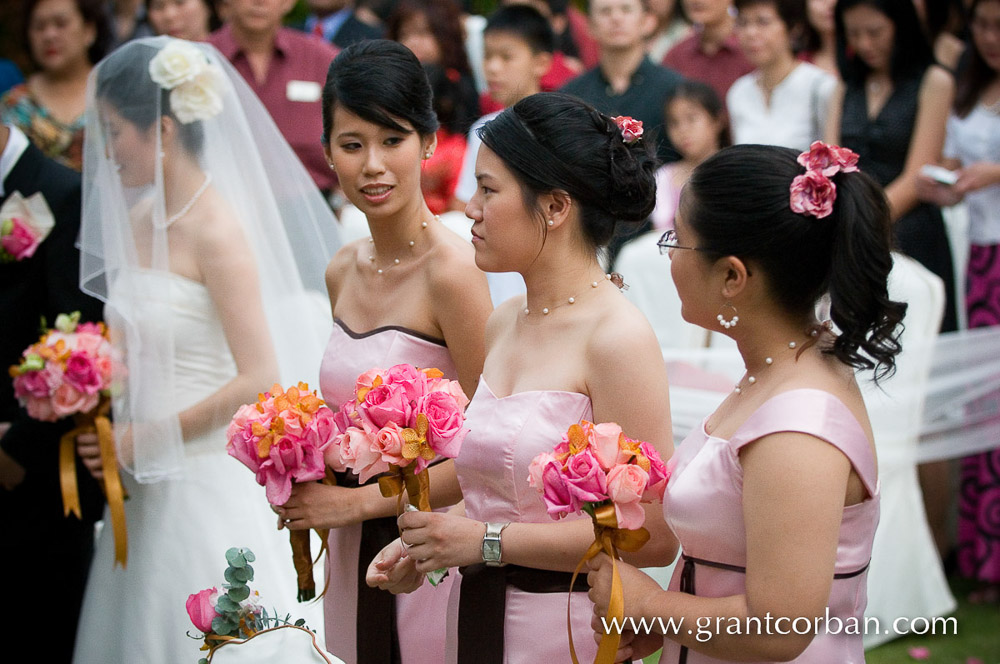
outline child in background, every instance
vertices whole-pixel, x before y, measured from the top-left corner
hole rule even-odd
[[[678,85],[673,95],[668,99],[665,109],[668,138],[682,156],[682,160],[661,166],[656,173],[657,192],[656,203],[651,219],[654,229],[663,231],[672,228],[681,190],[695,168],[705,160],[730,143],[729,132],[724,109],[718,96],[710,85],[696,81],[685,81]]]
[[[550,67],[554,45],[554,35],[548,20],[534,8],[526,5],[511,5],[499,9],[490,17],[484,30],[484,66],[489,95],[507,108],[524,98],[541,91],[540,80]],[[499,113],[493,112],[482,117],[470,129],[461,175],[454,197],[464,206],[476,192],[475,165],[480,143],[476,130]]]

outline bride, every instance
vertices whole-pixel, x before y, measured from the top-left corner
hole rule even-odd
[[[305,616],[312,628],[322,623],[318,607],[294,607],[295,577],[286,536],[274,530],[272,516],[251,473],[226,454],[224,429],[236,409],[276,383],[312,382],[328,329],[322,304],[323,271],[335,243],[334,217],[253,93],[213,48],[166,38],[132,41],[98,64],[88,84],[82,232],[82,289],[106,301],[105,316],[122,359],[119,385],[113,396],[115,435],[127,493],[128,567],[114,565],[111,528],[102,531],[89,577],[74,662],[197,662],[200,643],[185,635],[195,631],[184,610],[188,595],[222,583],[226,549],[235,546],[250,547],[256,554],[256,576],[251,585],[266,607]],[[88,465],[100,473],[92,441],[81,440],[82,449],[91,453]]]

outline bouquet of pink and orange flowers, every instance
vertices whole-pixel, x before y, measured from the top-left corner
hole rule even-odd
[[[80,322],[80,312],[57,315],[54,328],[45,330],[39,341],[24,350],[20,364],[9,367],[16,398],[31,417],[41,421],[54,422],[66,417],[74,417],[76,426],[60,438],[60,483],[65,513],[81,517],[75,460],[75,438],[82,433],[97,433],[104,472],[104,488],[111,514],[116,546],[115,560],[125,566],[127,561],[127,538],[124,509],[124,494],[118,473],[111,423],[108,418],[113,369],[112,350],[107,329],[103,323]]]
[[[89,413],[98,407],[101,397],[109,394],[112,369],[112,349],[104,323],[79,323],[80,312],[69,315],[61,314],[57,317],[55,327],[46,331],[40,340],[26,349],[19,364],[10,367],[16,397],[32,418],[52,422],[67,416]]]
[[[363,483],[375,475],[393,473],[388,477],[379,478],[383,494],[399,496],[401,501],[404,484],[410,498],[423,511],[430,510],[426,482],[426,467],[435,457],[456,458],[467,431],[463,428],[465,407],[469,402],[457,381],[445,379],[440,371],[432,368],[420,369],[408,364],[399,364],[387,370],[374,368],[360,375],[356,383],[355,398],[344,403],[335,417],[338,433],[333,454],[328,455],[330,466],[339,471],[353,469]]]
[[[307,384],[301,383],[286,390],[276,383],[269,392],[260,394],[257,403],[240,406],[227,429],[227,452],[254,472],[258,483],[266,488],[267,500],[274,505],[284,504],[291,495],[292,482],[304,482],[325,479],[324,454],[333,442],[336,433],[333,413]],[[312,574],[309,531],[290,531],[294,561],[299,581],[299,602],[315,598],[315,584]]]
[[[529,465],[529,484],[540,492],[552,519],[583,511],[591,515],[596,538],[576,568],[571,586],[585,563],[603,551],[612,559],[612,584],[608,618],[622,620],[623,603],[621,584],[615,563],[619,551],[637,552],[650,538],[643,526],[645,514],[641,504],[661,501],[671,472],[650,443],[630,439],[615,423],[594,424],[584,420],[571,426],[553,451],[540,454]],[[595,662],[613,662],[621,634],[603,635]],[[577,660],[570,627],[569,643],[573,662]]]

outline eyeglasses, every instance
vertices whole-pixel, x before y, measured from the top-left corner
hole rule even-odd
[[[661,256],[667,254],[669,249],[685,249],[699,251],[707,251],[703,248],[682,246],[677,244],[676,230],[670,229],[663,234],[657,242]]]

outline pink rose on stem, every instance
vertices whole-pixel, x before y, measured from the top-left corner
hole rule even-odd
[[[427,378],[425,374],[409,364],[399,364],[390,368],[386,374],[386,382],[398,389],[402,389],[407,400],[412,405],[427,392]]]
[[[805,174],[797,176],[793,181],[790,187],[790,206],[793,212],[809,215],[821,219],[830,215],[833,210],[833,205],[836,198],[836,185],[820,171],[814,170],[808,170]]]
[[[423,413],[427,417],[428,423],[427,440],[433,450],[438,454],[452,459],[457,456],[463,440],[467,431],[463,429],[464,417],[462,411],[452,396],[446,392],[439,391],[428,394],[419,401],[416,412]]]
[[[553,518],[557,519],[580,510],[580,501],[573,495],[565,481],[565,477],[558,462],[553,461],[545,464],[541,471],[543,491],[543,499],[546,504],[548,514]]]
[[[48,372],[44,369],[40,371],[32,371],[21,374],[14,379],[15,398],[24,399],[30,397],[41,399],[49,397],[50,391],[50,382]]]
[[[370,390],[362,403],[357,406],[361,418],[373,427],[373,433],[384,426],[389,422],[409,422],[412,409],[406,397],[404,390],[383,384]]]
[[[67,382],[59,386],[52,395],[52,409],[58,417],[64,417],[78,413],[87,413],[98,405],[99,399],[98,394],[88,394],[78,391]]]
[[[670,476],[670,472],[654,447],[650,444],[642,441],[639,445],[640,450],[650,463],[650,467],[648,485],[643,495],[643,500],[648,501],[662,501],[665,488]]]
[[[462,389],[460,383],[457,381],[445,379],[436,379],[428,384],[428,393],[441,391],[451,395],[455,400],[459,408],[464,411],[470,401]]]
[[[76,350],[71,353],[66,363],[64,378],[67,383],[80,392],[88,394],[94,394],[100,391],[102,386],[101,377],[95,364],[86,352]]]
[[[38,235],[19,218],[12,218],[10,232],[0,238],[0,246],[16,260],[20,260],[31,257],[35,252],[40,244]]]
[[[75,346],[74,350],[85,353],[93,359],[101,353],[102,348],[107,342],[102,336],[86,333],[81,333],[77,330],[76,337]]]
[[[596,456],[588,448],[568,458],[565,473],[565,482],[568,490],[575,498],[582,502],[600,502],[607,499],[607,477]]]
[[[52,406],[52,402],[47,398],[37,398],[30,395],[27,399],[25,406],[29,416],[36,420],[43,421],[54,422],[60,418],[55,413]]]
[[[374,442],[373,437],[363,430],[356,427],[352,427],[338,437],[341,460],[346,467],[351,467],[363,482],[380,473],[388,471],[388,464],[381,459],[381,455]]]
[[[372,368],[359,376],[356,382],[355,389],[355,394],[362,391],[366,392],[372,389],[375,379],[384,375],[384,370],[377,368]]]
[[[381,458],[385,463],[401,466],[407,465],[410,461],[402,456],[403,441],[402,434],[402,430],[396,423],[390,422],[377,433],[374,438],[375,445],[380,452]]]
[[[561,463],[553,453],[541,453],[535,457],[529,465],[529,474],[528,478],[529,486],[536,488],[539,492],[543,492],[543,479],[542,474],[545,467],[551,463],[561,468]]]
[[[203,633],[207,634],[212,631],[212,620],[219,615],[216,610],[212,597],[218,594],[218,588],[212,588],[203,590],[195,594],[189,595],[185,605],[189,617],[196,628]]]
[[[645,515],[644,511],[639,503],[644,493],[649,480],[649,474],[640,467],[634,464],[618,465],[607,474],[607,494],[614,504],[619,528],[635,530],[643,526]]]
[[[625,461],[625,456],[620,449],[620,440],[622,433],[621,427],[614,423],[601,423],[590,426],[591,432],[590,437],[591,447],[602,468],[606,471]]]

